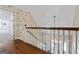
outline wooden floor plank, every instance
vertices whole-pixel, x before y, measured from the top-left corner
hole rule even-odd
[[[47,54],[47,52],[36,47],[30,44],[24,42],[18,39],[17,40],[11,41],[8,42],[0,45],[0,54]]]

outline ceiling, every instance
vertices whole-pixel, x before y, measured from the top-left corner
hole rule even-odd
[[[56,26],[73,26],[75,14],[76,6],[72,5],[42,5],[44,6],[40,5],[16,5],[16,7],[21,9],[27,12],[30,12],[33,18],[39,25],[40,26],[53,26],[54,22],[54,20],[53,16],[56,16],[55,23]]]

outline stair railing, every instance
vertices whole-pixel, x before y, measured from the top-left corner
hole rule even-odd
[[[78,54],[79,52],[79,48],[78,50],[79,46],[79,41],[78,43],[79,39],[79,35],[78,37],[79,33],[79,28],[77,27],[26,27],[26,29],[34,30],[38,30],[42,33],[38,34],[41,35],[41,38],[40,38],[38,39],[36,35],[35,35],[30,31],[27,30],[27,32],[31,34],[32,36],[38,40],[40,41],[39,42],[42,42],[42,49],[46,50],[50,53],[57,54]],[[44,44],[45,46],[46,47],[43,46]],[[43,48],[47,47],[46,48],[46,49]],[[42,41],[40,40],[41,39],[42,39]]]
[[[43,43],[42,44],[46,45],[46,43],[41,41],[39,38],[34,35],[31,31],[28,30],[26,31],[38,41]]]

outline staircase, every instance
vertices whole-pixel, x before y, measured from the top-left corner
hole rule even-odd
[[[36,47],[30,44],[23,41],[19,39],[17,39],[13,42],[15,42],[15,48],[16,54],[46,54],[49,53]]]
[[[79,52],[79,48],[78,50],[79,46],[79,28],[75,27],[74,28],[72,27],[54,27],[56,28],[50,27],[26,27],[26,29],[37,30],[41,31],[39,32],[38,33],[42,32],[41,33],[41,37],[38,37],[29,30],[27,30],[27,32],[30,36],[27,36],[27,34],[25,39],[28,37],[29,37],[28,40],[24,41],[23,41],[19,39],[17,39],[13,41],[9,41],[5,43],[1,44],[0,42],[0,53],[3,54],[50,54],[48,53],[57,54],[78,54]],[[35,45],[31,43],[35,42]],[[29,39],[30,41],[31,42],[28,41]],[[47,40],[49,41],[46,41]]]

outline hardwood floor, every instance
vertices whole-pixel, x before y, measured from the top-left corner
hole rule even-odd
[[[30,44],[24,42],[18,39],[14,41],[15,42],[10,41],[4,44],[1,44],[0,47],[0,54],[47,54],[47,52],[40,49]]]
[[[13,41],[7,41],[9,42],[0,43],[0,54],[11,54],[15,53],[14,49],[14,45]]]
[[[15,47],[17,55],[18,53],[29,54],[43,54],[47,53],[47,52],[40,49],[30,44],[26,43],[24,43],[24,42],[20,40],[16,40],[15,43]]]

